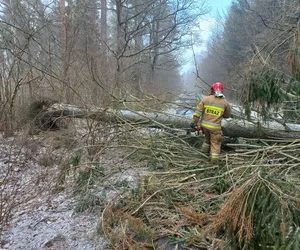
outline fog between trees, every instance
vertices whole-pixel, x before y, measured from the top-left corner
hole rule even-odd
[[[28,0],[17,1],[3,0],[1,4],[1,51],[0,55],[1,65],[1,119],[5,126],[5,130],[11,130],[17,125],[12,123],[18,116],[18,110],[37,98],[50,98],[57,101],[83,105],[109,105],[113,102],[120,103],[142,97],[146,94],[153,95],[162,100],[169,99],[168,93],[178,92],[181,87],[178,57],[191,45],[189,37],[191,28],[198,24],[202,15],[209,11],[203,1],[185,0],[174,1],[108,0],[91,0],[87,1],[65,0],[56,1]]]
[[[239,101],[245,100],[242,90],[248,87],[252,73],[264,72],[268,70],[272,70],[279,76],[283,76],[286,82],[279,86],[286,90],[288,83],[291,78],[299,83],[299,48],[300,44],[299,33],[300,7],[299,1],[295,0],[286,1],[280,0],[236,0],[232,2],[227,14],[218,20],[211,36],[207,44],[207,51],[201,55],[201,62],[198,67],[200,79],[200,85],[205,85],[201,79],[208,83],[218,81],[222,81],[227,88],[226,95],[229,99]],[[299,93],[299,85],[293,89],[294,93]]]
[[[46,98],[57,101],[81,105],[118,107],[125,103],[136,109],[142,99],[144,104],[160,108],[164,106],[163,102],[171,100],[184,90],[180,73],[180,63],[185,51],[198,45],[202,40],[191,32],[200,25],[202,17],[209,12],[209,2],[192,0],[164,1],[153,0],[149,1],[133,0],[126,1],[118,0],[92,0],[88,1],[68,0],[53,1],[31,0],[14,1],[4,0],[1,3],[1,35],[0,39],[1,49],[0,57],[1,91],[1,127],[6,131],[11,131],[23,123],[24,108],[34,100]],[[259,76],[269,70],[283,78],[279,87],[295,97],[299,91],[299,21],[300,15],[299,4],[297,0],[284,1],[280,0],[234,0],[224,18],[220,18],[207,45],[207,50],[201,56],[195,55],[200,63],[192,74],[184,76],[190,82],[194,81],[198,93],[207,89],[207,85],[220,80],[226,85],[226,97],[233,101],[239,101],[243,93],[249,91],[253,74]],[[258,101],[249,97],[248,102]]]

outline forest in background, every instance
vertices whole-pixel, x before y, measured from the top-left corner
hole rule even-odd
[[[234,0],[229,8],[227,13],[220,15],[212,32],[212,34],[207,44],[207,50],[200,55],[200,63],[196,71],[198,82],[195,84],[199,90],[211,82],[222,81],[225,85],[227,98],[236,103],[243,104],[247,102],[266,101],[273,105],[277,103],[289,100],[297,102],[299,94],[299,69],[300,65],[299,50],[300,43],[299,26],[300,14],[299,5],[299,1],[295,0],[286,1],[282,0]],[[251,98],[251,87],[255,87],[257,91],[262,93],[261,97],[254,94]],[[186,81],[192,82],[194,74],[190,72],[189,74],[185,75]],[[284,96],[287,92],[290,94],[288,98]],[[248,96],[245,96],[243,91],[248,92]],[[297,110],[293,104],[293,111]]]
[[[176,100],[176,96],[184,91],[180,69],[185,52],[194,48],[202,42],[196,30],[201,20],[209,11],[209,3],[205,1],[185,0],[153,0],[148,2],[137,0],[106,0],[98,1],[62,0],[58,1],[26,0],[19,1],[3,0],[1,4],[1,38],[0,101],[1,109],[0,120],[2,129],[9,133],[24,123],[24,108],[36,100],[48,98],[54,101],[78,105],[119,107],[125,103],[135,109],[143,103],[158,108],[164,107],[164,102]],[[232,2],[225,18],[219,18],[207,45],[207,50],[200,55],[194,55],[200,63],[196,66],[196,71],[184,76],[185,80],[193,83],[197,87],[195,92],[205,94],[209,84],[221,80],[226,85],[226,95],[229,100],[242,104],[255,103],[255,108],[261,112],[266,113],[266,105],[275,105],[285,101],[292,102],[293,111],[297,110],[299,90],[299,32],[299,4],[297,0],[283,1],[237,0]]]
[[[219,164],[210,163],[207,156],[199,151],[203,135],[175,134],[174,124],[187,117],[169,112],[171,107],[191,108],[198,102],[185,104],[180,73],[180,60],[187,49],[194,48],[201,39],[190,33],[209,10],[209,2],[188,0],[156,0],[148,1],[132,0],[98,1],[63,0],[59,1],[27,0],[1,0],[0,71],[0,116],[3,154],[0,163],[0,230],[16,226],[11,220],[17,216],[35,216],[35,208],[30,215],[26,207],[31,202],[36,209],[39,197],[47,198],[42,202],[44,206],[58,195],[70,194],[74,200],[72,211],[94,213],[98,217],[96,234],[104,237],[113,249],[162,249],[167,245],[205,249],[299,249],[300,236],[299,149],[299,127],[299,85],[300,6],[297,0],[233,0],[225,18],[220,20],[193,75],[199,93],[206,93],[211,82],[222,79],[229,101],[245,108],[242,116],[235,115],[227,120],[234,124],[229,128],[234,135],[224,138],[222,145],[222,158]],[[63,125],[51,132],[46,118],[53,110],[59,115],[50,118],[50,125]],[[25,130],[26,125],[46,125],[44,131]],[[282,126],[279,130],[272,130],[268,125],[273,120]],[[39,233],[36,222],[33,228],[20,229],[19,234],[25,231]],[[38,112],[28,115],[27,110],[34,102]],[[70,231],[65,233],[64,244],[75,235]],[[126,120],[122,114],[135,114],[136,120]],[[256,137],[249,138],[248,129],[258,132]],[[270,136],[264,137],[262,131],[270,130]],[[239,121],[241,125],[242,137],[237,131]],[[165,121],[159,120],[160,115],[167,115]],[[250,119],[251,127],[245,120],[245,114]],[[37,240],[30,238],[34,249]],[[109,113],[114,119],[105,119]],[[52,106],[52,102],[63,102]]]
[[[202,60],[199,70],[202,78],[209,82],[216,78],[221,78],[228,87],[229,96],[238,100],[240,94],[239,90],[245,88],[245,83],[250,79],[253,74],[271,70],[279,76],[283,75],[283,78],[287,81],[291,79],[299,81],[299,23],[300,13],[298,0],[284,1],[278,0],[266,1],[239,0],[233,2],[223,23],[218,24],[208,44],[208,49]],[[287,88],[283,84],[278,87]]]
[[[106,0],[98,1],[62,0],[58,1],[26,0],[19,1],[3,0],[0,7],[1,11],[1,35],[0,39],[1,49],[0,57],[1,65],[0,73],[1,89],[0,103],[1,107],[1,126],[3,130],[10,131],[18,126],[20,114],[26,105],[38,99],[48,98],[56,101],[80,105],[107,106],[112,105],[117,107],[120,103],[133,101],[152,95],[161,100],[168,100],[181,91],[181,83],[178,59],[191,45],[190,36],[190,30],[199,23],[201,18],[208,10],[204,2],[193,0],[164,1],[158,0],[145,1],[137,0]]]

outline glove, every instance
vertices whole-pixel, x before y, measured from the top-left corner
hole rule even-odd
[[[196,130],[197,124],[196,122],[191,122],[190,125],[191,128],[194,132]]]

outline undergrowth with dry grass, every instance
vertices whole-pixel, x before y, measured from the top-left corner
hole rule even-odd
[[[161,129],[145,129],[141,124],[122,121],[118,124],[103,124],[87,120],[87,127],[76,143],[82,146],[64,159],[57,181],[57,192],[71,187],[77,198],[77,211],[101,212],[100,228],[115,249],[164,249],[158,240],[167,237],[169,242],[199,249],[298,249],[299,239],[299,165],[300,141],[245,141],[241,144],[226,144],[234,150],[227,151],[222,162],[218,165],[209,164],[208,156],[198,151],[203,137],[179,137]],[[119,179],[118,175],[124,171],[126,167],[135,171],[147,167],[148,171],[142,174],[136,185],[129,185],[128,181]],[[113,191],[113,195],[107,194]]]
[[[15,214],[31,206],[34,206],[34,202],[45,197],[51,197],[52,185],[55,172],[55,166],[60,160],[59,153],[51,148],[51,139],[45,135],[42,137],[29,136],[23,130],[18,136],[7,138],[1,138],[0,149],[1,152],[0,159],[0,231],[7,228]]]
[[[46,147],[39,158],[39,165],[50,171],[49,166],[56,166],[56,184],[45,188],[55,192],[71,191],[76,198],[76,211],[100,212],[99,228],[114,249],[165,249],[158,239],[168,238],[168,242],[195,249],[299,249],[300,232],[299,159],[300,141],[282,141],[244,140],[242,144],[237,141],[226,146],[232,151],[225,151],[224,160],[218,165],[209,164],[209,157],[198,150],[204,137],[180,137],[172,135],[172,129],[164,125],[161,129],[144,127],[143,122],[129,123],[118,117],[119,123],[106,121],[100,122],[88,118],[73,131],[58,131],[50,135],[52,143]],[[13,160],[7,166],[5,173],[1,173],[0,192],[0,222],[8,222],[12,210],[18,206],[16,196],[21,197],[22,192],[20,182],[25,180],[23,175],[27,169],[19,168],[15,169]],[[30,181],[27,190],[32,189],[30,200],[39,194],[39,182],[46,183],[42,172]],[[128,177],[121,176],[128,170],[139,174],[132,183]],[[53,165],[51,154],[58,150],[61,158]],[[13,182],[9,190],[7,183],[8,178]],[[40,135],[47,137],[47,132]],[[156,121],[155,126],[160,126]]]
[[[299,249],[300,203],[299,191],[300,141],[257,141],[254,150],[239,149],[226,154],[223,161],[218,165],[213,165],[208,162],[206,156],[201,153],[184,138],[160,135],[136,141],[137,145],[132,142],[131,147],[139,148],[135,155],[136,159],[148,165],[150,172],[141,179],[137,188],[121,196],[106,206],[102,214],[102,230],[115,249],[162,249],[157,242],[158,238],[169,237],[170,244],[180,242],[187,247],[196,247],[200,249]]]

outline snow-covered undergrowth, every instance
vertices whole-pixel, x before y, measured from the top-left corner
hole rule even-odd
[[[91,135],[85,130],[79,130],[75,133],[68,131],[49,132],[37,135],[31,136],[24,132],[10,138],[1,138],[0,143],[0,204],[1,214],[0,249],[62,249],[66,250],[97,249],[110,249],[106,240],[99,230],[99,222],[103,207],[131,187],[135,186],[143,171],[134,169],[124,155],[126,151],[122,152],[110,144],[97,139],[92,143],[86,139]],[[94,152],[90,152],[93,147]]]

